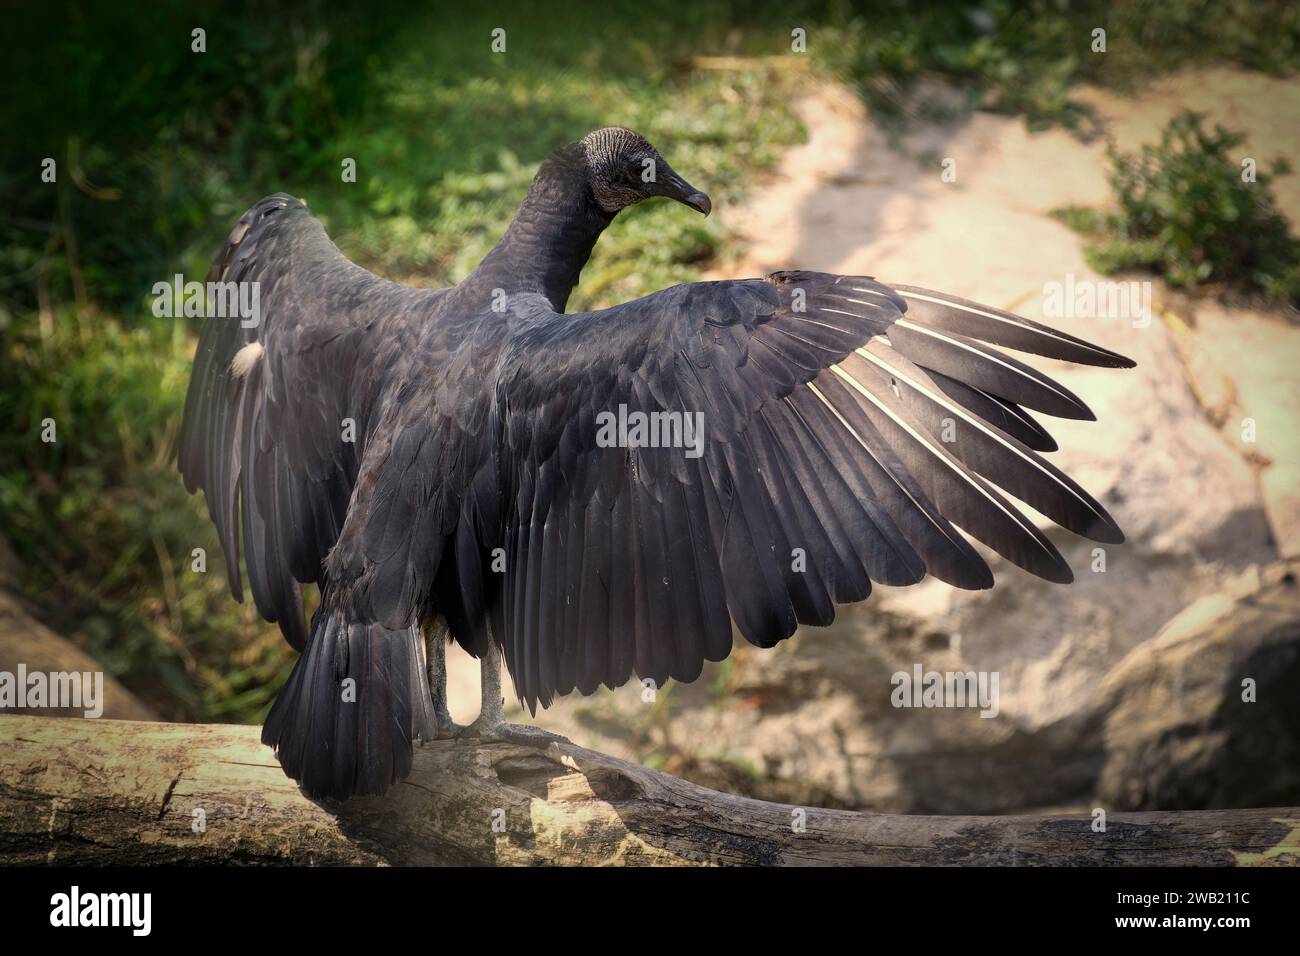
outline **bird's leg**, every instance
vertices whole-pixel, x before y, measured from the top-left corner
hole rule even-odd
[[[493,637],[489,634],[486,641],[487,648],[480,659],[481,677],[481,702],[480,715],[471,726],[480,726],[484,728],[494,728],[504,724],[504,700],[502,695],[500,674],[502,662],[500,651]]]
[[[487,635],[487,649],[480,658],[481,672],[481,707],[479,716],[461,732],[460,736],[488,741],[502,741],[541,747],[545,747],[554,742],[569,742],[566,738],[537,727],[507,723],[504,718],[504,702],[501,689],[501,653],[491,633]]]
[[[448,709],[446,683],[446,651],[448,627],[444,619],[440,617],[425,633],[426,664],[429,685],[437,724],[436,739],[449,739],[457,736],[465,729],[453,722]]]

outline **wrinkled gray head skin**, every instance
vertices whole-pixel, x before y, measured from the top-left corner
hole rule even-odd
[[[657,196],[671,198],[707,215],[711,209],[710,198],[679,176],[640,133],[621,127],[607,127],[591,132],[580,141],[590,171],[592,188],[597,202],[610,215],[645,199]]]

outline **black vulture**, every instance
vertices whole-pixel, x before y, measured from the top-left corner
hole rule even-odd
[[[178,463],[189,491],[204,490],[236,600],[242,600],[240,537],[253,601],[301,655],[269,715],[262,738],[310,796],[380,794],[410,771],[413,741],[460,733],[535,741],[540,731],[504,724],[499,674],[502,656],[521,702],[534,713],[558,696],[641,679],[691,681],[731,651],[734,627],[748,643],[770,648],[804,625],[830,624],[835,605],[866,600],[874,582],[907,586],[928,573],[960,589],[990,588],[992,572],[959,528],[1021,568],[1053,582],[1070,582],[1072,570],[1048,537],[996,486],[1077,534],[1112,544],[1123,535],[1101,504],[1039,454],[1057,445],[1029,410],[1072,419],[1094,418],[1078,396],[993,345],[1091,366],[1131,367],[1119,354],[1006,312],[947,295],[861,277],[792,270],[752,279],[682,284],[612,308],[566,315],[566,303],[598,238],[623,208],[656,195],[709,213],[711,200],[680,177],[639,133],[606,127],[555,151],[541,166],[512,224],[474,272],[454,288],[418,289],[380,278],[346,259],[300,200],[281,193],[259,201],[239,221],[209,272],[209,282],[259,283],[260,321],[206,318],[188,392]],[[449,639],[483,662],[482,714],[470,728],[454,728],[446,711],[444,661]],[[321,601],[307,626],[300,587],[318,583]]]

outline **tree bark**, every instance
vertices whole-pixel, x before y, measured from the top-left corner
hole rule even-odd
[[[418,746],[413,772],[387,795],[335,804],[308,800],[284,775],[256,727],[0,716],[0,860],[5,863],[122,864],[542,864],[767,865],[834,864],[1300,865],[1300,808],[1107,814],[1105,832],[1094,832],[1092,814],[998,817],[893,815],[792,807],[719,793],[564,742],[540,749],[511,744],[440,741]]]

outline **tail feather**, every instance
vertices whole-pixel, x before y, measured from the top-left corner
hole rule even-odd
[[[418,625],[398,631],[377,624],[349,623],[338,612],[321,610],[314,616],[309,641],[268,716],[261,741],[274,748],[286,774],[297,781],[308,796],[346,799],[354,795],[381,794],[410,772],[414,738],[431,739],[437,729],[424,669],[422,639]]]

